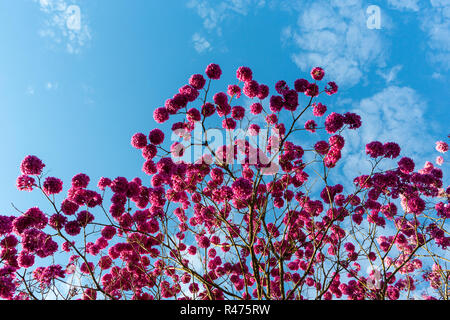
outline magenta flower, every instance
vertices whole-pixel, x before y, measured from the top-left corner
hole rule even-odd
[[[194,88],[198,90],[201,90],[204,86],[206,82],[206,81],[202,75],[200,74],[195,74],[191,76],[189,80],[189,84]]]
[[[313,120],[309,120],[305,122],[304,128],[308,131],[312,133],[315,133],[317,128],[317,123]]]
[[[160,129],[156,128],[152,130],[151,130],[149,134],[149,140],[153,145],[157,145],[161,144],[164,140],[164,134]]]
[[[132,146],[137,149],[141,149],[145,147],[147,144],[147,138],[145,134],[141,133],[137,133],[132,136],[131,143]]]
[[[334,112],[332,112],[332,113],[328,115],[325,121],[325,127],[326,131],[330,134],[334,134],[335,133],[343,127],[344,123],[344,118],[341,114]]]
[[[72,186],[76,188],[86,188],[88,185],[90,181],[90,177],[83,173],[79,173],[72,178]]]
[[[248,97],[251,98],[253,98],[257,96],[259,92],[259,84],[255,80],[251,80],[246,82],[245,83],[243,89],[244,94]]]
[[[449,149],[449,147],[447,143],[443,141],[437,141],[436,144],[436,150],[441,153],[446,153]]]
[[[243,178],[238,178],[233,182],[232,187],[233,192],[235,197],[238,199],[244,200],[249,198],[251,196],[253,189],[252,183],[247,179]]]
[[[17,178],[16,183],[18,190],[25,191],[32,191],[34,186],[35,186],[35,179],[27,175],[22,175]]]
[[[62,180],[59,179],[54,177],[47,177],[44,182],[43,185],[43,189],[45,193],[49,195],[53,194],[57,194],[61,192],[63,188],[63,184]]]
[[[162,123],[166,122],[169,118],[169,112],[167,108],[165,107],[161,107],[154,110],[153,115],[154,120],[158,123]],[[175,113],[177,112],[175,111],[174,111]],[[170,108],[169,109],[170,111]]]
[[[256,115],[261,113],[263,108],[261,104],[259,103],[254,103],[250,106],[250,110],[252,114]]]
[[[220,79],[220,77],[222,73],[222,71],[219,65],[212,63],[208,65],[205,71],[206,75],[211,79],[216,80]]]
[[[333,95],[333,94],[337,93],[338,89],[338,87],[335,82],[328,82],[328,84],[325,88],[325,92],[329,95]]]
[[[237,79],[238,79],[243,82],[251,81],[253,76],[252,71],[249,67],[242,66],[238,68],[236,74]]]
[[[309,85],[309,82],[305,79],[296,79],[294,83],[294,87],[297,92],[305,92],[307,89]]]
[[[324,115],[326,113],[327,109],[327,107],[321,103],[320,102],[316,104],[315,102],[313,105],[313,112],[314,116],[320,117]]]
[[[31,155],[29,155],[25,157],[25,158],[22,162],[20,168],[23,175],[39,175],[42,173],[42,169],[46,166],[45,165],[38,157]]]
[[[311,76],[314,80],[318,80],[318,81],[322,80],[325,74],[325,73],[323,69],[319,67],[316,67],[311,70]]]

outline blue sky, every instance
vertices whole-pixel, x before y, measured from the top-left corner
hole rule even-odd
[[[38,155],[45,163],[48,174],[64,179],[66,191],[72,176],[80,172],[88,174],[95,183],[100,176],[145,177],[141,171],[142,159],[140,152],[130,147],[130,138],[136,132],[148,132],[157,125],[152,118],[153,109],[161,106],[195,73],[201,73],[210,62],[221,64],[224,77],[214,85],[214,90],[225,90],[227,84],[235,82],[235,70],[242,65],[252,67],[256,80],[271,86],[280,78],[291,83],[297,78],[306,77],[313,66],[323,66],[327,80],[336,80],[340,87],[339,94],[326,101],[330,110],[341,112],[352,110],[362,114],[363,126],[360,131],[347,136],[346,155],[348,159],[341,169],[342,176],[354,176],[355,166],[365,166],[361,146],[374,139],[399,142],[405,155],[418,159],[418,165],[435,158],[434,141],[444,140],[449,133],[450,3],[444,0],[395,0],[375,1],[349,0],[321,1],[247,0],[130,1],[56,0],[0,0],[0,40],[3,45],[0,51],[0,148],[4,151],[0,161],[0,214],[13,214],[11,203],[24,210],[41,202],[39,194],[16,191],[15,184],[21,160],[28,154]],[[381,20],[380,29],[371,29],[367,27],[368,9],[371,4],[379,7]],[[80,9],[81,23],[75,30],[68,27],[66,10],[70,5]]]

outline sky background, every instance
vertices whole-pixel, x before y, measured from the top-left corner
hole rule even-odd
[[[375,1],[349,0],[324,1],[242,0],[179,1],[115,0],[0,0],[0,40],[3,44],[0,53],[0,146],[3,155],[0,159],[0,214],[14,214],[11,203],[23,211],[40,203],[42,199],[38,193],[18,192],[15,186],[21,161],[28,154],[36,155],[44,161],[48,175],[59,177],[65,182],[64,195],[68,188],[72,176],[80,172],[90,175],[94,184],[102,176],[113,178],[118,176],[146,178],[141,171],[143,161],[140,152],[130,147],[131,136],[137,132],[147,133],[156,126],[168,130],[168,125],[157,125],[152,118],[153,110],[161,106],[195,73],[202,73],[210,62],[218,63],[224,72],[221,80],[213,84],[213,91],[225,91],[227,85],[236,82],[235,70],[243,65],[251,67],[256,80],[272,87],[279,80],[285,80],[292,86],[296,78],[308,78],[311,67],[320,66],[326,70],[325,81],[336,81],[339,86],[339,94],[324,99],[329,111],[355,111],[362,116],[363,125],[361,129],[346,136],[347,142],[343,155],[347,160],[341,164],[338,174],[349,182],[366,164],[363,146],[374,139],[384,142],[396,141],[402,146],[402,155],[413,157],[419,166],[436,158],[435,141],[446,140],[449,133],[450,2],[443,0],[397,0]],[[371,16],[370,5],[380,9],[380,28],[369,28],[367,22]],[[69,8],[79,8],[81,20],[79,28],[71,28]],[[449,159],[441,167],[447,169]]]

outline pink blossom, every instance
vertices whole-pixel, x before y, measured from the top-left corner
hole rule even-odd
[[[219,65],[212,63],[208,65],[205,71],[206,75],[211,79],[216,80],[220,79],[222,72],[222,71]]]
[[[323,69],[319,67],[314,67],[311,72],[311,76],[314,80],[318,80],[320,81],[324,77],[325,73]]]
[[[150,142],[154,145],[158,145],[162,143],[164,140],[164,134],[160,129],[156,128],[152,130],[151,130],[149,134],[149,138]]]
[[[243,66],[242,66],[238,68],[236,74],[237,79],[238,79],[243,82],[251,81],[252,79],[252,71],[249,67]]]
[[[38,157],[31,155],[29,155],[25,157],[20,166],[21,171],[23,175],[39,175],[42,173],[42,169],[46,166],[42,162]]]
[[[204,86],[206,82],[206,81],[202,75],[200,74],[195,74],[191,76],[189,80],[189,84],[194,88],[198,90],[202,89]]]
[[[449,147],[447,143],[443,141],[437,141],[436,144],[436,150],[441,153],[446,153],[449,149]]]

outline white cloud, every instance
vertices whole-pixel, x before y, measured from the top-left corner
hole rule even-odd
[[[427,35],[428,41],[429,51],[428,55],[431,61],[432,62],[438,64],[446,70],[450,70],[450,2],[446,0],[430,0],[431,7],[423,11],[421,18],[422,22],[422,28]]]
[[[367,173],[370,168],[368,158],[365,154],[365,144],[375,140],[382,142],[397,142],[401,148],[401,156],[408,156],[415,160],[417,166],[422,166],[433,152],[434,139],[427,131],[428,125],[424,117],[427,110],[427,105],[423,98],[414,89],[407,87],[390,86],[371,97],[363,99],[355,105],[354,111],[361,116],[363,124],[359,129],[345,131],[346,145],[343,151],[343,156],[346,160],[343,166],[343,173],[348,177],[353,178],[362,173]],[[386,161],[386,166],[393,163]]]
[[[82,48],[91,40],[91,33],[88,25],[86,21],[86,16],[79,6],[71,3],[68,3],[64,0],[34,0],[34,2],[38,3],[41,11],[47,16],[43,24],[44,26],[37,32],[41,37],[51,39],[55,44],[64,46],[67,52],[74,54],[80,53]]]
[[[54,90],[58,88],[59,84],[56,82],[52,82],[48,81],[50,82],[46,82],[45,87],[46,90]],[[45,0],[47,1],[49,0]]]
[[[293,43],[298,52],[292,54],[292,59],[302,71],[307,72],[314,66],[320,66],[324,68],[329,77],[341,85],[348,86],[354,86],[364,78],[363,74],[373,66],[384,67],[384,55],[386,43],[382,40],[380,31],[375,29],[367,29],[367,20],[366,9],[362,4],[362,0],[334,1],[326,1],[322,0],[309,3],[300,8],[292,7],[300,12],[296,27],[289,26],[282,31],[282,42],[287,43]]]
[[[190,0],[187,4],[187,8],[195,9],[197,13],[203,21],[203,24],[206,29],[211,30],[216,29],[219,35],[222,32],[221,23],[231,15],[234,13],[242,15],[247,15],[250,9],[260,8],[266,5],[266,0],[226,0],[222,1],[196,0]]]
[[[404,10],[418,11],[420,9],[419,8],[418,4],[419,0],[388,0],[388,4],[395,8],[395,9]]]
[[[443,77],[443,75],[442,74],[438,72],[434,72],[431,77],[434,79],[442,79]]]
[[[377,70],[377,74],[381,76],[388,84],[392,82],[396,79],[397,75],[402,68],[403,68],[402,65],[397,65],[391,68],[392,69],[381,71],[383,70]]]
[[[201,53],[205,51],[211,51],[212,49],[212,47],[210,43],[202,36],[198,33],[194,33],[193,37],[192,35],[192,39],[194,46],[195,50],[199,53]]]

